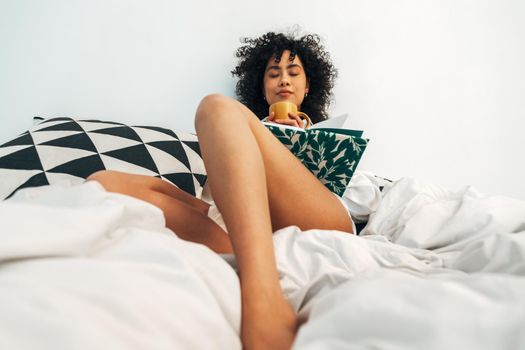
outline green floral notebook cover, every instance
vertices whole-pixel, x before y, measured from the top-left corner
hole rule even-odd
[[[350,181],[367,145],[369,140],[361,136],[363,132],[359,130],[339,129],[332,128],[330,129],[312,128],[304,130],[297,128],[283,126],[271,123],[262,123],[321,181],[330,190],[341,197]]]

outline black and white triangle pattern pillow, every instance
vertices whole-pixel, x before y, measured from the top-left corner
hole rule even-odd
[[[130,126],[120,123],[97,120],[77,120],[70,118],[61,117],[48,119],[40,122],[14,139],[0,146],[0,199],[8,198],[20,188],[48,185],[64,181],[79,183],[96,171],[106,169],[153,176],[161,178],[195,196],[200,197],[207,178],[205,168],[201,157],[197,136],[189,133],[182,133],[155,126]]]

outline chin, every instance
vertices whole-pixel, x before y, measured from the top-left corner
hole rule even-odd
[[[286,101],[288,102],[292,102],[296,104],[297,106],[297,104],[296,100],[294,96],[290,96],[286,97],[280,97],[272,103]]]

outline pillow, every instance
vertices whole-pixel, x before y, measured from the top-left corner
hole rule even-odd
[[[163,179],[197,197],[201,196],[203,186],[207,178],[196,134],[175,132],[171,130],[154,126],[130,126],[116,122],[97,120],[78,120],[63,117],[47,119],[37,123],[34,127],[0,146],[0,199],[8,198],[21,188],[46,185],[66,181],[73,183],[79,183],[96,171],[107,169],[153,176]]]

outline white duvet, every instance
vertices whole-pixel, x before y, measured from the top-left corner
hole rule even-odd
[[[205,246],[180,240],[164,227],[164,219],[161,211],[152,205],[129,197],[104,192],[99,183],[90,182],[70,188],[45,187],[20,193],[17,197],[0,204],[0,349],[241,349],[238,336],[240,327],[240,296],[237,276],[230,266]]]
[[[410,179],[402,179],[389,188],[381,202],[376,204],[363,236],[358,237],[335,231],[312,230],[301,232],[294,226],[275,232],[274,241],[282,288],[303,322],[293,349],[525,349],[525,203],[507,197],[485,196],[469,188],[455,193]],[[235,272],[226,261],[203,246],[183,241],[164,227],[162,212],[147,203],[127,197],[104,192],[97,183],[88,183],[72,187],[53,186],[21,191],[13,198],[0,204],[0,349],[37,348],[62,349],[239,349],[240,309],[239,285]]]

